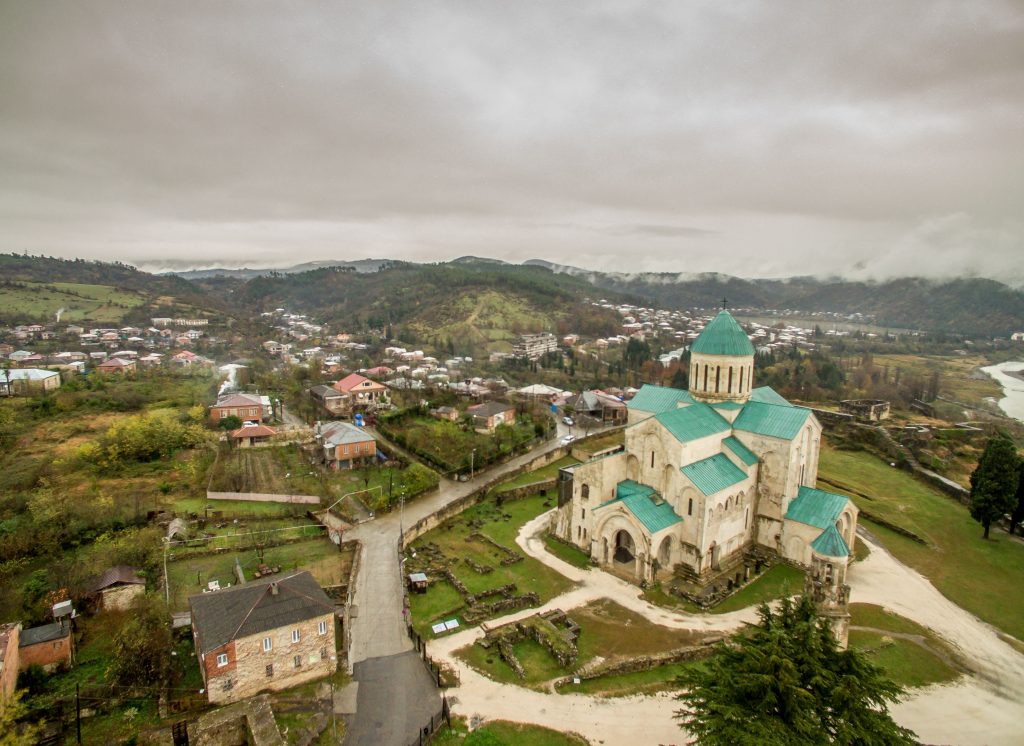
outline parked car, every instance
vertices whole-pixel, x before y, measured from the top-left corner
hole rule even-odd
[[[575,424],[573,418],[569,416],[565,416],[562,421],[565,425],[569,426],[573,426]]]
[[[575,440],[575,436],[571,434],[561,437],[561,444],[565,445],[569,444]]]

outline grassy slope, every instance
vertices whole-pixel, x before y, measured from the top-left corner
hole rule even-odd
[[[464,720],[453,718],[452,729],[442,728],[430,742],[435,746],[473,746],[478,743],[490,746],[587,746],[588,742],[581,737],[570,733],[564,733],[536,725],[513,723],[505,721],[493,721],[485,723],[470,734]]]
[[[127,311],[144,303],[146,299],[141,293],[105,285],[66,283],[25,283],[25,287],[0,287],[0,304],[7,313],[16,313],[28,318],[52,318],[59,309],[64,308],[61,318],[62,322],[79,321],[87,319],[97,322],[119,322]]]
[[[897,558],[918,570],[952,601],[1019,639],[1024,639],[1024,616],[1019,598],[1020,580],[1024,575],[1024,545],[995,531],[993,540],[983,541],[981,526],[973,521],[965,507],[938,493],[906,473],[863,451],[843,451],[822,447],[819,472],[822,476],[874,499],[851,495],[858,506],[893,523],[910,529],[928,542],[927,547],[863,519],[864,523]]]

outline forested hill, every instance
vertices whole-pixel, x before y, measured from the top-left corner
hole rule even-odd
[[[595,295],[596,289],[585,281],[539,268],[501,263],[467,262],[427,265],[393,262],[382,266],[377,272],[359,273],[343,268],[327,268],[299,274],[276,274],[251,279],[234,289],[233,303],[263,310],[280,307],[313,315],[341,330],[392,327],[402,332],[402,340],[444,341],[469,335],[473,345],[510,339],[514,334],[536,331],[562,331],[565,327],[583,333],[607,335],[618,332],[619,320],[612,312],[592,306],[584,300]],[[622,293],[610,294],[623,302],[632,299]]]
[[[540,266],[584,280],[600,288],[641,297],[658,306],[672,308],[714,308],[725,296],[733,306],[810,312],[831,311],[849,314],[858,313],[872,316],[877,325],[984,336],[1005,336],[1024,329],[1024,293],[992,280],[977,278],[936,281],[919,278],[903,278],[882,282],[861,282],[803,277],[779,279],[748,280],[719,274],[682,275],[673,273],[602,273],[532,259],[528,265]]]

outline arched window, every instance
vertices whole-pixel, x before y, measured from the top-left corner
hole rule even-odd
[[[703,391],[707,391],[708,387],[708,373],[709,367],[706,363],[704,367],[703,384]]]
[[[693,498],[689,498],[688,505],[688,515],[692,517],[693,507]]]
[[[652,449],[651,453],[651,457],[650,464],[651,468],[653,468],[655,463],[655,453]]]
[[[738,393],[744,393],[744,375],[745,369],[741,365],[740,369],[739,382],[739,388]]]
[[[717,394],[720,390],[721,374],[721,366],[716,366],[715,383],[715,391]]]
[[[582,499],[589,499],[589,484],[583,484],[581,488],[581,495]]]
[[[730,508],[730,504],[731,498],[727,498],[725,504],[725,511],[728,511]]]
[[[729,365],[728,374],[728,386],[727,390],[731,395],[733,384],[733,367]]]

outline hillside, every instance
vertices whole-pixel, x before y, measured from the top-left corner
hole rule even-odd
[[[59,310],[63,321],[92,321],[98,323],[147,323],[148,316],[179,314],[226,314],[227,308],[220,299],[182,278],[155,276],[125,264],[10,254],[0,254],[0,323],[53,322]]]
[[[657,305],[672,308],[715,307],[724,296],[733,306],[763,309],[787,309],[806,312],[831,311],[849,314],[860,313],[873,317],[877,325],[983,336],[1005,336],[1024,329],[1024,293],[992,280],[975,278],[934,281],[917,278],[903,278],[881,282],[856,282],[837,279],[825,280],[808,277],[760,280],[739,278],[718,274],[639,273],[635,274],[595,272],[539,260],[529,260],[526,264],[550,269],[588,282],[600,288],[642,297]]]
[[[535,331],[561,332],[570,329],[596,335],[615,334],[619,326],[617,315],[586,303],[584,299],[594,294],[594,288],[584,281],[533,267],[463,260],[457,263],[430,265],[391,263],[372,273],[357,273],[337,267],[298,274],[283,274],[254,278],[237,287],[232,295],[235,303],[263,310],[280,306],[316,316],[339,331],[391,327],[398,338],[411,343],[434,343],[465,352],[508,349],[508,340],[521,333]]]

